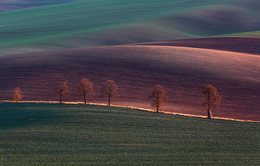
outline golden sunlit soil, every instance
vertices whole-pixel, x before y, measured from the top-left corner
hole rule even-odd
[[[154,42],[142,43],[145,45],[152,45],[171,46],[193,47],[195,48],[203,48],[221,50],[231,51],[245,53],[260,54],[260,38],[248,37],[212,37],[210,38],[205,38],[185,39],[180,40],[166,41]]]

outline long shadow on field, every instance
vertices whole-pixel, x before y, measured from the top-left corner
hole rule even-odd
[[[129,116],[130,114],[137,115],[144,113],[144,112],[137,111],[136,113],[126,111],[126,112],[122,111],[117,112],[114,107],[110,107],[93,105],[86,105],[80,104],[76,105],[62,104],[35,103],[34,103],[0,103],[0,129],[8,129],[16,127],[22,127],[35,125],[39,125],[43,126],[51,125],[55,126],[68,124],[73,123],[85,125],[90,125],[94,122],[89,121],[85,121],[84,116],[95,118],[99,118],[95,116],[105,115],[113,119],[114,116],[117,117],[117,115],[125,116]],[[93,115],[86,114],[86,111],[91,114],[94,112],[96,113]],[[99,122],[100,123],[107,123],[105,122]],[[113,110],[113,112],[110,111]]]
[[[55,110],[51,109],[51,105],[45,104],[24,103],[0,103],[0,129],[6,129],[14,127],[19,127],[31,125],[38,123],[48,123],[52,122],[56,117],[57,119],[57,114],[55,114]]]

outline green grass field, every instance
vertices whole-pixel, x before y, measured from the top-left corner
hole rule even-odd
[[[260,127],[259,123],[247,123],[219,120],[212,120],[154,113],[131,109],[89,105],[41,104],[22,104],[0,103],[0,165],[12,165],[16,164],[23,165],[48,165],[52,164],[57,165],[153,165],[260,165],[259,139]]]

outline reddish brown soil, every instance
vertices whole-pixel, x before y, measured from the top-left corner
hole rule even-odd
[[[142,44],[147,45],[151,45],[172,46],[192,47],[196,48],[204,48],[209,49],[222,50],[238,52],[244,53],[259,54],[260,54],[260,38],[246,37],[215,37],[213,38],[207,38],[187,39],[182,40],[166,41],[145,43]]]
[[[27,54],[0,56],[0,99],[11,99],[13,89],[19,85],[24,95],[24,100],[57,100],[54,91],[61,81],[69,80],[70,95],[65,98],[66,101],[78,101],[82,99],[77,90],[78,83],[82,77],[88,78],[94,83],[95,97],[90,101],[95,102],[106,102],[106,98],[101,98],[101,87],[102,83],[109,79],[115,80],[118,84],[120,97],[113,103],[150,108],[150,104],[147,99],[152,89],[155,84],[161,84],[167,90],[168,102],[162,110],[168,111],[201,115],[207,115],[201,106],[202,90],[203,84],[211,84],[217,87],[223,98],[223,102],[219,111],[214,111],[213,115],[221,117],[227,117],[239,119],[260,120],[260,56],[233,52],[219,51],[201,49],[169,46],[116,46],[112,47],[100,47],[68,49],[64,50],[40,52]]]

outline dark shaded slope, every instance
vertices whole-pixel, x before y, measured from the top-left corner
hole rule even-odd
[[[211,84],[217,87],[223,96],[223,103],[220,111],[214,112],[214,115],[218,116],[256,120],[260,120],[260,105],[259,101],[260,97],[260,57],[255,55],[193,48],[161,46],[118,46],[116,47],[101,47],[70,49],[34,53],[18,55],[0,56],[0,93],[2,99],[11,99],[13,88],[20,86],[25,96],[24,100],[56,100],[57,98],[54,94],[55,89],[61,81],[68,80],[71,90],[70,96],[65,98],[66,101],[78,101],[82,99],[78,92],[77,87],[80,79],[86,77],[93,81],[96,95],[92,101],[95,102],[106,102],[106,99],[102,99],[100,93],[102,83],[109,79],[113,79],[118,83],[120,96],[115,104],[120,104],[150,108],[150,103],[147,99],[152,89],[155,84],[161,84],[166,88],[168,97],[168,103],[164,109],[166,111],[206,115],[202,110],[201,103],[202,94],[201,89],[204,84]]]

